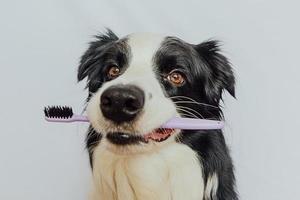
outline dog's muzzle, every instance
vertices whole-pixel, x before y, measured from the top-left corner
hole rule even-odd
[[[129,131],[122,128],[124,124],[136,123],[135,121],[138,116],[144,108],[145,100],[145,94],[142,89],[134,85],[120,85],[109,86],[102,94],[100,98],[100,107],[104,118],[112,122],[111,127],[115,126],[117,128],[108,131],[106,135],[106,139],[111,143],[117,145],[125,145],[138,144],[142,143],[144,144],[150,141],[157,142],[161,142],[167,140],[171,135],[175,133],[175,129],[156,128],[145,134],[141,135],[131,130]]]
[[[124,122],[129,122],[135,119],[144,106],[145,97],[144,93],[141,89],[136,86],[132,85],[116,85],[110,87],[105,90],[101,96],[100,107],[104,117],[112,121],[117,124],[120,124]]]

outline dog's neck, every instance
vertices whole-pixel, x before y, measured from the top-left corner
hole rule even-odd
[[[93,175],[94,177],[94,190],[92,194],[91,200],[102,199],[110,199],[114,200],[125,199],[163,200],[170,199],[176,200],[183,199],[201,199],[203,195],[203,191],[201,191],[203,184],[202,170],[199,164],[198,158],[194,151],[185,145],[174,142],[161,147],[155,151],[139,154],[123,155],[117,154],[106,149],[104,145],[100,145],[95,148],[94,155]]]

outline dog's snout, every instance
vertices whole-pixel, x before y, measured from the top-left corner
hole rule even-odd
[[[106,118],[111,120],[117,123],[127,122],[133,120],[142,109],[144,105],[144,92],[139,88],[135,86],[131,85],[119,85],[117,86],[112,86],[105,90],[101,96],[100,107],[103,114]]]

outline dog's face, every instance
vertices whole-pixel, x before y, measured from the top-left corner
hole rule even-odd
[[[168,37],[152,34],[132,34],[124,38],[120,39],[110,31],[105,35],[98,36],[96,41],[92,42],[89,48],[82,57],[78,72],[78,79],[82,80],[87,76],[89,93],[87,108],[88,117],[94,130],[103,136],[102,142],[110,149],[116,151],[121,151],[131,149],[135,151],[148,150],[175,140],[180,131],[171,129],[159,129],[160,126],[174,116],[180,116],[198,118],[220,118],[219,102],[224,88],[234,95],[234,80],[232,70],[226,58],[220,54],[216,41],[210,41],[197,45],[189,44],[175,37]]]

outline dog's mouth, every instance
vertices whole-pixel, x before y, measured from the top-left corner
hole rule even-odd
[[[172,129],[158,128],[147,134],[142,136],[128,133],[120,132],[109,132],[106,136],[106,137],[111,143],[119,145],[125,145],[141,143],[147,143],[151,140],[155,142],[162,142],[168,139],[171,135],[175,133],[175,129]]]

